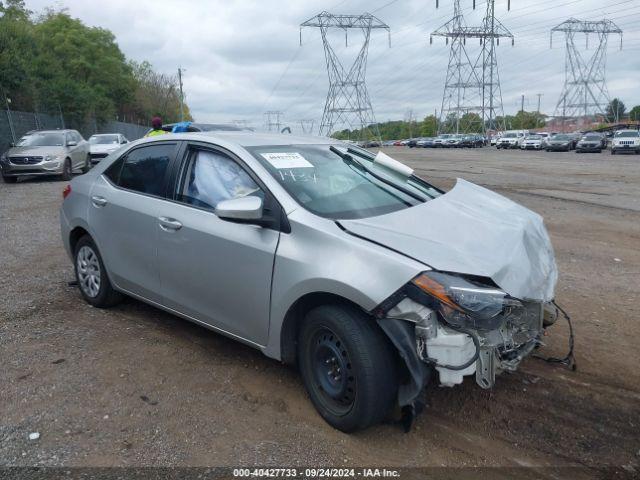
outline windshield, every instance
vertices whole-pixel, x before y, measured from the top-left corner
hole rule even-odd
[[[503,135],[503,138],[517,138],[517,134],[515,133],[508,133]]]
[[[64,146],[64,134],[56,133],[35,133],[21,139],[19,146]]]
[[[600,141],[601,139],[601,137],[596,135],[587,135],[583,137],[582,140],[587,141]]]
[[[119,144],[119,139],[118,135],[100,135],[98,136],[93,136],[88,140],[92,144]]]
[[[616,137],[626,137],[624,138],[633,137],[637,137],[639,136],[639,132],[635,131],[623,131],[619,132],[616,132]]]
[[[553,140],[568,140],[571,138],[567,135],[555,135],[553,138]]]
[[[538,135],[531,135],[525,138],[528,140],[540,140],[542,137]]]
[[[286,146],[263,146],[247,148],[252,154],[299,204],[313,213],[326,218],[337,219],[355,219],[380,215],[411,207],[440,195],[438,190],[416,177],[406,178],[400,177],[386,168],[373,163],[373,155],[368,151],[344,145],[335,145],[340,154],[330,150],[331,145],[288,145]],[[344,159],[340,156],[348,155],[354,160]],[[395,184],[389,186],[385,181]],[[386,180],[381,181],[376,175]]]

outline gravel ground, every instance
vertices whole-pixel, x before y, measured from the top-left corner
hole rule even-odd
[[[81,300],[78,290],[67,285],[73,270],[59,239],[58,212],[64,182],[41,179],[24,180],[14,185],[0,184],[0,363],[0,465],[92,466],[369,465],[408,466],[616,466],[628,473],[640,472],[640,375],[638,371],[640,256],[640,156],[506,151],[489,148],[469,150],[411,150],[399,147],[386,150],[440,187],[451,188],[457,176],[494,189],[543,215],[552,238],[560,270],[557,299],[575,318],[577,372],[528,358],[517,373],[501,376],[493,390],[480,390],[471,379],[455,389],[428,387],[428,407],[407,435],[395,424],[380,425],[353,435],[344,435],[325,424],[308,401],[297,373],[245,346],[132,299],[111,310],[96,310]],[[553,329],[543,353],[561,355],[567,347],[566,326],[560,323]],[[31,441],[28,434],[37,432],[40,438]]]

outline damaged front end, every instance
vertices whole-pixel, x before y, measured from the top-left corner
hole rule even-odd
[[[490,279],[433,271],[428,271],[419,275],[384,302],[374,312],[380,325],[404,357],[412,353],[424,364],[434,367],[438,373],[440,385],[449,387],[462,383],[463,377],[475,374],[476,383],[484,389],[494,386],[496,376],[502,372],[516,370],[520,362],[539,345],[545,328],[554,323],[557,318],[557,311],[552,302],[529,301],[513,298],[498,287]],[[420,372],[407,363],[413,380],[411,391],[406,391],[400,403],[408,402],[413,395],[415,399],[428,379]],[[409,336],[413,339],[413,352],[408,352]],[[403,332],[401,340],[398,336],[398,332]]]

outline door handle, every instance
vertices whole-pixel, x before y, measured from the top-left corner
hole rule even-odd
[[[166,231],[176,231],[182,228],[182,223],[174,219],[166,217],[158,217],[160,228]]]
[[[105,206],[108,202],[107,201],[104,197],[98,196],[92,196],[91,199],[93,205],[97,207],[101,207]]]

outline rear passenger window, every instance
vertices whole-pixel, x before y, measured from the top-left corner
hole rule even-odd
[[[119,175],[119,185],[124,188],[147,194],[158,196],[164,196],[164,184],[165,176],[170,160],[175,148],[175,144],[163,144],[143,147],[134,150],[127,155]]]

